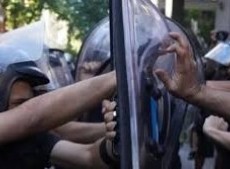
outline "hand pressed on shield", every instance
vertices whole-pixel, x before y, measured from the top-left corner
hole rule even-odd
[[[115,133],[114,129],[116,125],[118,123],[114,121],[114,117],[116,117],[116,110],[115,112],[116,103],[114,100],[113,102],[106,100],[104,100],[102,106],[103,104],[102,112],[104,116],[104,120],[106,125],[106,138],[110,140],[112,140],[116,135],[116,131]]]
[[[169,53],[174,52],[176,53],[175,70],[175,71],[171,78],[168,73],[165,71],[161,69],[156,70],[155,72],[159,78],[164,84],[168,91],[175,96],[186,100],[190,100],[197,95],[201,89],[201,86],[198,81],[197,74],[197,69],[195,61],[193,59],[192,53],[189,46],[188,42],[185,39],[181,34],[173,32],[169,34],[171,38],[175,40],[175,42],[165,49],[164,52]]]

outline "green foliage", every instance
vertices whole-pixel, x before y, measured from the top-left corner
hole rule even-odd
[[[197,21],[198,21],[198,25],[200,32],[199,30],[199,35],[204,38],[207,43],[209,43],[210,39],[210,31],[214,29],[214,25],[215,13],[212,11],[203,11],[192,9],[194,10],[186,10],[185,19],[185,21],[186,25],[190,25],[191,18]]]
[[[52,0],[48,0],[46,1],[50,9],[59,14],[59,17],[62,19],[68,20],[70,25],[70,32],[74,32],[75,30],[79,30],[76,38],[83,38],[92,26],[94,25],[101,19],[108,15],[108,1],[106,0],[70,0],[66,1],[60,0],[56,0],[54,4]]]
[[[10,29],[16,28],[21,26],[32,22],[33,21],[38,20],[41,14],[45,0],[38,0],[40,1],[33,0],[35,1],[28,0],[28,2],[27,4],[25,0],[3,0],[2,5],[2,6],[5,10],[6,20],[7,27]]]
[[[91,28],[103,18],[108,15],[108,0],[54,0],[56,1],[51,0],[47,0],[46,2],[48,8],[58,14],[60,19],[68,20],[69,24],[69,32],[68,49],[71,53],[72,46],[71,45],[71,41],[75,39],[79,39],[83,40],[84,38]]]
[[[42,9],[46,8],[58,14],[59,18],[68,21],[69,25],[69,50],[71,50],[71,46],[70,41],[74,39],[83,39],[91,28],[100,20],[105,17],[108,13],[108,0],[2,0],[1,5],[5,10],[6,16],[6,20],[7,28],[13,29],[32,22],[39,19],[41,15]]]

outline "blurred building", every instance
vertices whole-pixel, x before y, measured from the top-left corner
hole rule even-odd
[[[45,21],[46,29],[46,44],[51,48],[64,49],[67,47],[68,39],[68,22],[63,20],[58,19],[58,15],[48,10],[44,10],[43,9],[41,18]]]
[[[197,9],[209,11],[210,10],[215,11],[217,6],[217,0],[185,0],[185,9]]]
[[[219,0],[218,3],[216,11],[216,12],[215,29],[218,30],[224,30],[230,32],[230,0]]]
[[[217,7],[218,3],[217,1],[219,0],[185,0],[185,9],[193,9],[208,10],[208,11],[210,10],[215,11]],[[159,8],[163,10],[165,9],[165,5],[168,4],[172,3],[173,0],[152,0],[152,2],[154,2]],[[230,0],[226,0],[228,1]]]
[[[230,0],[185,0],[185,9],[196,9],[204,11],[213,11],[216,13],[215,24],[215,29],[217,30],[221,30],[230,31]],[[172,12],[172,10],[173,0],[152,0],[162,11],[165,11],[166,15],[170,17],[170,15]]]

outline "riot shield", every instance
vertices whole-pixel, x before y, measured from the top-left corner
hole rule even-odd
[[[164,68],[170,73],[172,70],[172,63],[173,57],[168,55],[157,60],[160,46],[170,41],[166,41],[169,30],[164,19],[155,7],[148,1],[133,1],[127,0],[122,2],[112,1],[111,6],[112,38],[112,49],[115,60],[118,80],[118,104],[120,116],[121,150],[121,168],[131,168],[136,169],[143,168],[160,168],[161,164],[157,159],[163,152],[165,141],[168,131],[170,111],[169,97],[167,92],[163,89],[163,85],[159,82],[158,84],[154,82],[157,78],[152,76],[152,69],[154,65],[156,68],[163,64]],[[158,114],[158,110],[162,110],[162,114]],[[163,101],[162,97],[166,97]],[[157,120],[161,118],[161,122]]]
[[[192,105],[189,105],[182,100],[172,97],[171,98],[171,102],[173,106],[171,109],[172,109],[171,125],[170,126],[169,136],[166,142],[166,146],[167,148],[164,155],[162,159],[162,167],[163,169],[167,169],[172,168],[173,165],[177,165],[174,163],[177,162],[179,157],[178,158],[179,144],[179,139],[182,128],[186,114],[189,110],[189,107],[193,109],[193,113],[200,113],[200,109]],[[191,31],[187,30],[184,29],[180,24],[173,20],[168,18],[166,18],[169,29],[173,32],[177,32],[184,36],[185,39],[189,42],[190,48],[192,51],[194,59],[195,60],[197,64],[198,72],[197,76],[199,80],[200,83],[205,83],[203,65],[201,57],[204,56],[204,51],[195,36]]]
[[[189,41],[193,41],[178,25],[162,16],[156,7],[149,0],[132,0],[114,1],[112,0],[110,4],[111,37],[112,45],[112,56],[114,56],[118,82],[118,101],[119,113],[120,135],[120,141],[121,169],[148,169],[152,168],[161,169],[169,169],[179,145],[178,141],[187,107],[187,103],[181,100],[175,98],[170,95],[159,80],[152,72],[158,68],[162,68],[172,75],[174,68],[175,53],[164,54],[162,57],[161,48],[173,42],[168,36],[169,31],[176,31],[182,33]],[[194,58],[200,64],[198,56],[193,50]],[[194,49],[193,43],[189,45]],[[202,74],[200,79],[203,79]]]
[[[76,65],[76,73],[75,78],[76,76],[76,81],[81,81],[82,79],[81,75],[83,74],[82,69],[85,63],[95,62],[98,65],[94,71],[93,69],[92,76],[95,76],[103,73],[110,70],[109,66],[111,62],[110,56],[110,38],[109,33],[110,29],[109,24],[109,19],[110,18],[106,17],[97,24],[88,35],[84,41],[81,48]]]

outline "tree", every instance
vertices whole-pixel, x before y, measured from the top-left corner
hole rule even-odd
[[[69,24],[69,42],[71,42],[71,39],[84,39],[87,34],[91,28],[103,18],[108,15],[108,0],[54,0],[56,1],[51,0],[47,0],[47,8],[48,8],[58,14],[60,19],[68,20]],[[71,44],[69,43],[67,48],[71,49]]]
[[[6,24],[9,29],[13,29],[30,23],[33,21],[38,20],[41,15],[41,12],[45,3],[45,0],[38,0],[40,1],[32,0],[3,0],[1,3],[2,6],[5,10]]]
[[[48,9],[58,14],[59,18],[62,19],[67,20],[69,24],[69,40],[74,39],[83,39],[91,28],[101,19],[108,15],[108,0],[2,0],[1,3],[2,7],[5,9],[6,17],[6,24],[9,29],[13,29],[23,25],[28,24],[39,19],[41,15],[43,9]],[[72,46],[69,44],[69,49]]]

